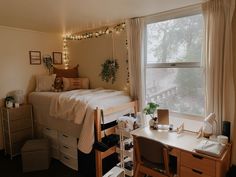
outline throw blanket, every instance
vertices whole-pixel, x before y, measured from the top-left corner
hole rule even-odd
[[[124,91],[107,90],[99,89],[93,89],[89,90],[75,90],[63,93],[59,95],[55,95],[52,99],[50,106],[50,116],[57,118],[66,119],[72,121],[77,124],[83,124],[83,125],[79,139],[78,147],[83,153],[88,153],[92,150],[92,146],[94,142],[94,109],[97,107],[104,109],[117,104],[114,98],[125,95]]]

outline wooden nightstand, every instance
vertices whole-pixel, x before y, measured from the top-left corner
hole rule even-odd
[[[3,107],[1,110],[2,110],[2,120],[3,132],[4,144],[5,154],[10,154],[11,158],[16,155],[20,154],[21,147],[22,147],[26,140],[34,138],[33,137],[33,128],[32,109],[32,105],[26,104],[22,105],[18,108],[11,108],[11,109]]]

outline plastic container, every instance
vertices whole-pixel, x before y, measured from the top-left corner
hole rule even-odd
[[[23,90],[17,90],[15,91],[14,91],[13,95],[15,102],[16,103],[23,104],[24,102],[24,94]]]

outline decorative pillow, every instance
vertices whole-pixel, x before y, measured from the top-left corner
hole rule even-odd
[[[56,74],[51,74],[53,75],[37,75],[36,78],[36,87],[35,91],[39,92],[42,91],[51,91],[53,90],[53,86],[55,78],[56,78]]]
[[[56,77],[55,81],[54,82],[54,86],[53,84],[54,90],[55,92],[59,92],[63,91],[63,82],[62,77]]]
[[[53,73],[56,74],[57,77],[73,78],[78,78],[79,76],[78,71],[78,67],[80,65],[75,66],[74,68],[68,69],[59,69],[55,67],[53,67]]]
[[[89,87],[89,79],[87,78],[64,78],[63,76],[63,86],[64,84],[63,90],[65,91],[77,89],[88,89]]]

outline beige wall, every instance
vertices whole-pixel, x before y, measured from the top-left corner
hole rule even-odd
[[[128,56],[127,57],[126,38],[126,32],[122,32],[118,34],[113,34],[113,42],[112,39],[112,34],[106,35],[96,38],[89,39],[78,41],[68,41],[69,55],[70,59],[73,60],[71,63],[73,65],[79,64],[79,71],[80,77],[88,77],[90,81],[91,88],[95,88],[99,87],[117,89],[122,90],[126,87],[127,73],[127,65],[126,61]],[[99,75],[102,69],[101,64],[103,64],[105,60],[112,57],[112,52],[114,57],[118,62],[120,67],[117,73],[117,79],[115,83],[111,85],[111,82],[107,83],[101,80],[101,78]]]
[[[0,101],[4,98],[8,92],[15,90],[22,90],[27,93],[33,90],[35,86],[34,79],[33,75],[47,73],[46,68],[42,65],[29,65],[29,50],[36,50],[41,51],[41,55],[48,54],[52,55],[52,51],[61,51],[62,44],[61,35],[56,35],[38,32],[26,30],[11,28],[0,26]],[[0,129],[0,150],[2,146],[1,128]]]
[[[236,92],[236,12],[234,13],[233,22],[233,49],[234,65],[234,78],[235,90],[235,94]],[[232,156],[233,164],[236,165],[236,112],[235,110],[234,128],[233,133],[234,131],[233,148],[233,152]],[[235,107],[236,109],[236,105],[235,103]]]

